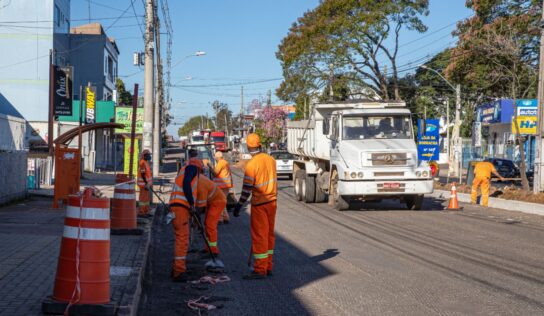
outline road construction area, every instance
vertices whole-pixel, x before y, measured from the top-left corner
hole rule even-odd
[[[194,303],[206,303],[205,308],[218,308],[207,311],[208,315],[422,315],[437,314],[460,315],[464,314],[481,315],[543,315],[544,308],[544,217],[466,205],[462,211],[443,211],[446,201],[425,198],[423,211],[407,211],[403,203],[387,202],[362,205],[363,209],[338,212],[327,204],[305,204],[295,199],[291,181],[279,179],[278,196],[274,274],[263,280],[243,280],[241,276],[247,273],[250,247],[249,209],[237,218],[232,217],[229,224],[219,225],[219,239],[220,259],[226,264],[225,275],[230,278],[214,285],[197,281],[206,274],[204,265],[208,258],[201,258],[202,241],[195,232],[188,257],[188,265],[193,283],[173,283],[170,278],[174,238],[171,225],[163,225],[164,212],[159,210],[155,218],[139,315],[199,315]],[[242,170],[233,170],[236,189],[240,191]]]

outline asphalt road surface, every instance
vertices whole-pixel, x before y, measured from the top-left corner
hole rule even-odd
[[[173,238],[171,227],[156,223],[140,315],[195,315],[187,306],[186,301],[204,296],[209,303],[218,305],[220,309],[209,311],[209,315],[424,315],[433,314],[456,315],[543,315],[544,309],[544,219],[538,216],[467,206],[460,212],[444,212],[442,202],[426,198],[423,211],[406,211],[403,204],[392,202],[365,205],[365,209],[341,212],[334,211],[328,204],[304,204],[295,200],[290,181],[280,180],[279,185],[274,276],[265,280],[251,281],[242,280],[241,276],[248,271],[247,262],[250,246],[248,212],[232,220],[230,224],[219,226],[219,246],[230,282],[213,285],[171,283],[169,279],[172,256]],[[204,262],[198,253],[191,253],[189,260],[194,279],[205,274],[202,267]],[[196,236],[192,246],[196,251],[204,246]],[[241,179],[235,176],[236,189],[240,191]]]

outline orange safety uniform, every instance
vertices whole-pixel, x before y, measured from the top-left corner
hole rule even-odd
[[[274,245],[275,241],[274,232],[276,210],[277,188],[276,162],[272,157],[265,153],[258,153],[246,164],[242,194],[238,203],[243,205],[251,193],[252,196],[250,221],[251,225],[252,253],[254,260],[254,272],[260,274],[265,274],[272,270],[273,264],[272,259],[274,251]]]
[[[479,162],[475,164],[474,173],[474,179],[472,185],[471,197],[471,201],[474,205],[477,201],[478,193],[478,186],[482,187],[481,188],[481,204],[484,206],[488,206],[490,183],[491,174],[494,172],[496,173],[496,170],[492,163],[488,162]]]
[[[217,185],[223,192],[227,197],[231,188],[233,187],[232,176],[229,164],[225,159],[219,158],[215,166],[214,171],[215,176],[214,181]],[[222,215],[223,221],[229,221],[229,217],[228,213],[226,209],[224,209]]]
[[[150,208],[151,194],[150,190],[145,188],[146,183],[152,186],[153,184],[151,169],[148,161],[147,161],[142,157],[139,162],[137,184],[140,188],[138,201],[139,209],[139,215],[148,215]]]
[[[226,197],[216,184],[205,176],[203,175],[199,175],[197,190],[197,206],[202,208],[206,207],[205,225],[206,237],[211,249],[214,254],[218,254],[219,252],[218,246],[217,225],[222,213],[226,206]]]
[[[191,206],[183,190],[183,185],[185,173],[181,172],[176,178],[169,201],[170,209],[176,215],[172,222],[175,236],[175,243],[173,267],[173,276],[176,277],[180,274],[186,272],[186,258],[189,245],[189,223],[190,215],[189,210]],[[191,182],[193,202],[197,200],[197,188],[199,180],[198,176],[195,176]]]

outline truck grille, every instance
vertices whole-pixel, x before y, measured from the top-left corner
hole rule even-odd
[[[404,172],[374,172],[374,176],[377,177],[404,177]]]
[[[406,153],[373,153],[370,158],[369,161],[371,161],[373,166],[388,166],[392,165],[397,166],[402,166],[406,165],[408,160],[407,155]]]

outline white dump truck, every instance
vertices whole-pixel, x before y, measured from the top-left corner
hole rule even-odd
[[[287,124],[288,144],[288,151],[300,158],[294,162],[293,177],[295,193],[298,200],[308,203],[330,202],[337,210],[348,210],[352,202],[379,201],[385,199],[397,199],[405,203],[410,210],[421,210],[424,194],[433,193],[433,180],[428,163],[418,161],[417,145],[415,141],[411,114],[403,102],[359,101],[354,100],[338,103],[313,105],[309,120],[294,121]]]

